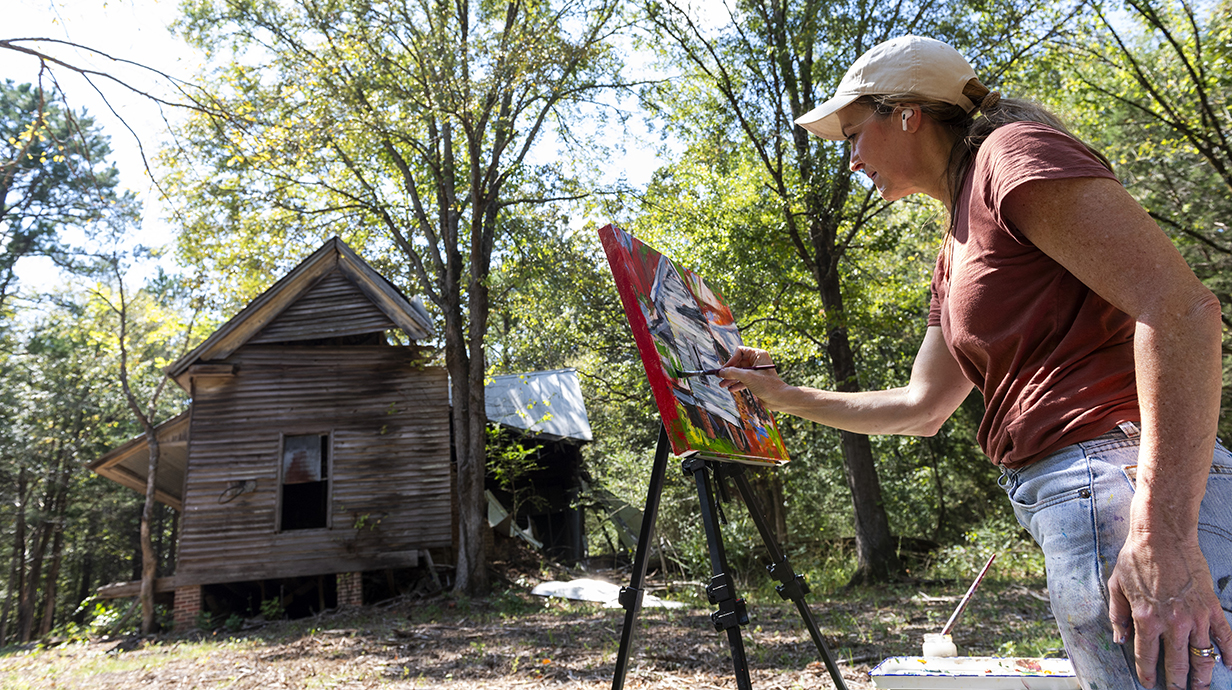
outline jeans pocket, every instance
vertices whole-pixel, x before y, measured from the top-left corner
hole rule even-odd
[[[1047,538],[1051,535],[1055,536],[1070,534],[1076,529],[1089,529],[1089,507],[1082,502],[1091,497],[1090,487],[1085,484],[1066,488],[1056,487],[1060,490],[1056,493],[1050,492],[1045,496],[1034,495],[1030,492],[1018,491],[1016,496],[1011,496],[1011,503],[1019,523],[1030,532],[1038,544],[1044,546]]]

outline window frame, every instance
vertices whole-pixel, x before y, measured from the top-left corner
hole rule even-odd
[[[298,431],[281,431],[279,437],[277,460],[277,490],[274,511],[274,532],[280,534],[329,530],[333,528],[333,484],[335,472],[335,458],[334,445],[335,433],[333,429],[322,431],[318,429]],[[323,437],[322,449],[326,455],[323,466],[326,476],[322,481],[325,485],[325,523],[323,527],[314,527],[294,529],[283,529],[283,518],[285,495],[284,489],[286,440],[289,437],[303,437],[312,436]]]

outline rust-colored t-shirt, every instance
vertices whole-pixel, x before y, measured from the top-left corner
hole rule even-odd
[[[940,326],[948,347],[964,373],[983,393],[986,411],[978,432],[978,442],[993,462],[1015,469],[1068,445],[1106,434],[1122,421],[1139,421],[1133,358],[1134,320],[1105,301],[1034,245],[1000,214],[1003,200],[1017,185],[1034,180],[1091,177],[1116,178],[1081,143],[1054,129],[1036,123],[1016,123],[998,128],[980,148],[955,211],[956,229],[944,244],[934,271],[929,326]]]

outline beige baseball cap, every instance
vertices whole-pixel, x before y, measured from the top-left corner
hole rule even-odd
[[[853,64],[840,82],[834,95],[820,106],[794,121],[812,134],[831,140],[844,140],[837,112],[860,97],[868,95],[915,95],[923,99],[936,100],[960,106],[969,112],[975,108],[975,104],[963,94],[963,89],[970,79],[976,78],[974,71],[964,57],[948,44],[934,39],[908,35],[889,40],[870,49]]]

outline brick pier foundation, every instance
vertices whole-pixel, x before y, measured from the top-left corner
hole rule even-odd
[[[178,631],[190,630],[195,628],[197,618],[201,611],[202,596],[202,589],[201,585],[177,587],[174,594],[174,606],[173,613],[174,629]]]
[[[337,604],[339,608],[351,606],[359,606],[363,605],[362,573],[357,572],[336,574],[337,590]]]

